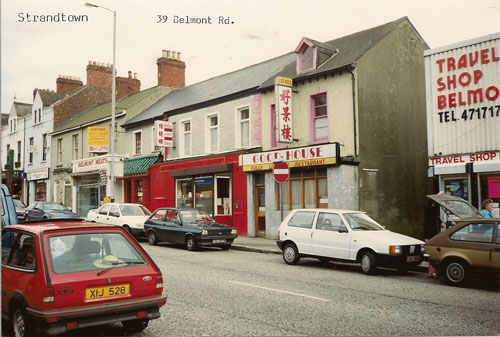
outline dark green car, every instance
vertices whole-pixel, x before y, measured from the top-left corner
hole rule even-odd
[[[233,241],[238,235],[237,230],[227,225],[219,224],[207,213],[194,208],[159,208],[147,219],[144,225],[144,231],[150,245],[156,245],[160,242],[166,242],[186,245],[186,249],[192,251],[201,246],[213,246],[220,247],[224,250],[229,249]]]

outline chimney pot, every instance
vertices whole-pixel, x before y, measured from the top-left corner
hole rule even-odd
[[[128,78],[132,78],[132,71],[128,71]]]
[[[181,61],[181,53],[179,50],[177,53],[177,60],[180,61]]]
[[[172,59],[176,60],[175,59],[177,58],[177,52],[176,51],[172,51]]]
[[[168,50],[166,52],[167,55],[166,56],[169,60],[171,57],[171,52],[172,51]]]
[[[162,57],[165,58],[167,57],[167,50],[162,50]]]
[[[138,77],[138,73],[134,73],[134,79],[137,79]]]

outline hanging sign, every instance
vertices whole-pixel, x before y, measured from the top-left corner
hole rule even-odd
[[[292,104],[292,79],[280,77],[275,78],[276,107],[277,129],[276,139],[282,143],[293,143],[293,137]]]
[[[155,121],[155,146],[167,147],[169,148],[173,147],[173,126],[171,122],[167,121],[157,121],[159,120]]]

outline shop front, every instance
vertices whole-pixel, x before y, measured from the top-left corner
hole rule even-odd
[[[238,162],[239,154],[233,154],[186,160],[178,160],[159,164],[151,166],[151,200],[152,210],[161,207],[185,207],[196,208],[206,212],[214,217],[217,222],[235,227],[241,235],[246,235],[246,176],[239,167]]]
[[[50,194],[48,190],[50,189],[49,178],[49,168],[43,168],[34,170],[27,171],[26,176],[28,183],[28,204],[37,201],[48,201]]]
[[[99,207],[106,199],[110,194],[110,155],[102,156],[73,161],[71,176],[73,180],[74,195],[72,208],[84,219],[87,215],[89,210]],[[115,177],[121,177],[123,173],[123,163],[115,161]],[[121,202],[121,189],[117,189],[115,183],[115,193],[117,202]]]
[[[247,177],[248,191],[248,235],[273,239],[277,238],[277,231],[280,223],[291,210],[301,208],[339,208],[358,209],[358,191],[357,166],[347,165],[340,165],[339,143],[328,144],[297,148],[293,148],[241,155],[240,161],[243,171],[248,173]],[[276,182],[273,173],[274,163],[284,161],[289,165],[289,179],[283,183]]]

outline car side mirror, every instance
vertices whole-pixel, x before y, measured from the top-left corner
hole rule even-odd
[[[348,233],[348,231],[346,227],[340,227],[338,231],[340,233]]]

